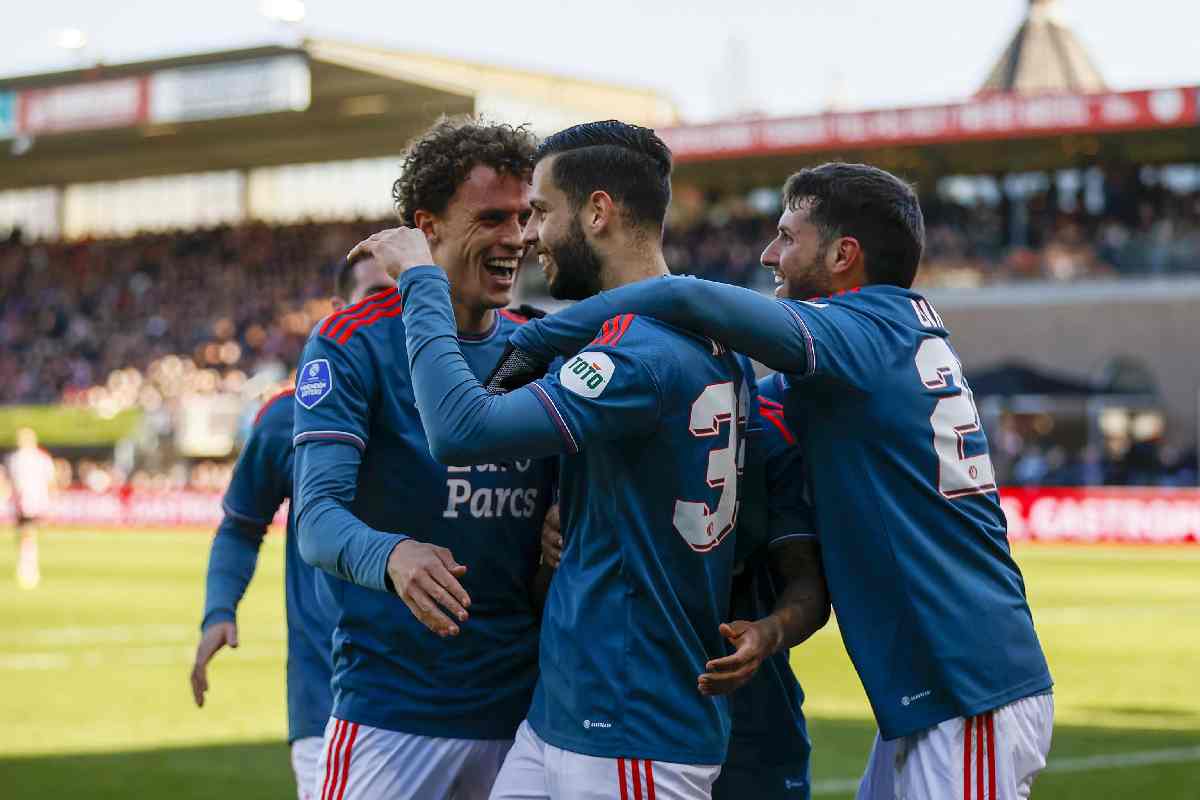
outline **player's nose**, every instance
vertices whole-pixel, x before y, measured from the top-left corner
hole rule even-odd
[[[539,238],[535,222],[536,218],[536,214],[528,219],[525,223],[521,233],[522,244],[526,247],[531,247],[537,243]]]
[[[777,268],[779,264],[778,254],[773,241],[763,251],[760,257],[760,262],[764,268],[773,269]]]

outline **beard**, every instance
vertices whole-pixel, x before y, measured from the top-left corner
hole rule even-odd
[[[819,297],[827,297],[833,293],[833,279],[824,262],[824,247],[813,256],[809,263],[784,273],[786,295],[788,299],[803,300]]]
[[[601,273],[601,261],[587,240],[578,218],[573,219],[566,241],[546,247],[556,267],[556,273],[548,288],[552,297],[561,300],[582,300],[597,294],[602,290]]]

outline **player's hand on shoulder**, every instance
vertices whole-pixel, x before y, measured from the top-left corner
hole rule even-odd
[[[403,227],[382,230],[361,241],[349,252],[348,259],[353,262],[359,258],[371,256],[382,266],[393,279],[398,279],[406,270],[419,266],[433,265],[433,259],[429,245],[424,233],[418,229]]]
[[[389,556],[387,570],[396,593],[404,602],[418,620],[434,633],[444,637],[457,635],[460,631],[454,620],[461,624],[468,619],[469,596],[457,579],[467,572],[467,567],[457,563],[449,549],[411,539],[406,539],[396,545]]]
[[[190,677],[194,701],[198,707],[203,707],[206,693],[208,689],[207,672],[208,663],[221,648],[227,645],[234,648],[238,647],[238,635],[236,622],[218,622],[207,627],[204,631],[197,649]]]
[[[735,652],[728,656],[706,662],[706,672],[699,676],[698,687],[701,694],[710,696],[728,694],[743,686],[750,681],[763,661],[777,650],[781,634],[770,617],[753,622],[738,620],[720,625],[720,634],[735,646]]]
[[[542,562],[552,568],[556,569],[560,563],[563,546],[563,539],[561,533],[561,525],[559,513],[559,506],[556,504],[549,507],[544,518],[541,537],[542,555]]]

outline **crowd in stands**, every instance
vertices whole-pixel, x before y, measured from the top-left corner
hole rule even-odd
[[[385,220],[275,226],[259,223],[180,232],[149,233],[131,238],[41,242],[25,241],[17,230],[0,242],[0,375],[0,404],[63,402],[85,404],[109,414],[137,406],[170,426],[169,413],[182,396],[238,392],[251,401],[288,376],[313,325],[330,310],[328,299],[338,261],[358,239],[393,222]],[[920,280],[923,285],[977,286],[1022,280],[1073,281],[1087,277],[1177,274],[1200,269],[1200,192],[1142,180],[1137,172],[1105,182],[1100,204],[1082,188],[1065,198],[1052,181],[1017,204],[999,197],[966,200],[947,192],[931,192],[922,197],[927,221],[927,249]],[[772,278],[758,263],[762,247],[772,238],[778,214],[777,191],[765,190],[750,194],[720,197],[681,192],[664,241],[668,262],[678,271],[765,290]],[[1022,464],[1014,464],[1013,481],[1038,482],[1069,474],[1071,483],[1141,481],[1140,467],[1122,466],[1102,452],[1083,452],[1070,457],[1054,448],[1031,447]],[[110,476],[113,481],[190,482],[176,473]],[[1157,463],[1155,475],[1188,475],[1160,454],[1145,461]],[[536,295],[542,280],[530,262],[522,286]],[[273,369],[270,388],[257,377]]]
[[[1200,272],[1200,190],[1178,191],[1159,183],[1149,184],[1125,175],[1125,181],[1109,181],[1100,204],[1082,188],[1066,197],[1052,185],[1017,202],[998,194],[989,202],[981,197],[969,202],[936,191],[921,196],[926,225],[926,248],[918,281],[920,285],[972,287],[1027,281],[1067,282],[1090,278],[1157,276]],[[763,202],[753,208],[743,196],[706,198],[699,211],[679,217],[667,237],[668,263],[690,273],[726,282],[765,288],[771,277],[759,268],[759,254],[773,235],[778,210]]]
[[[1197,449],[1181,446],[1160,436],[1141,438],[1119,435],[1102,436],[1093,444],[1076,445],[1051,436],[1041,437],[1027,433],[1020,434],[1003,423],[989,438],[997,476],[1002,486],[1135,486],[1194,487],[1200,482]]]

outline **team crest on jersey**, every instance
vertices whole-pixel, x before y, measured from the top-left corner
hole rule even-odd
[[[603,392],[614,374],[615,367],[611,359],[607,354],[598,352],[583,352],[576,355],[562,366],[559,373],[559,380],[563,387],[585,398],[596,398]]]
[[[328,359],[315,359],[305,364],[299,373],[296,387],[295,400],[307,409],[311,409],[331,393],[333,386],[332,372]]]

